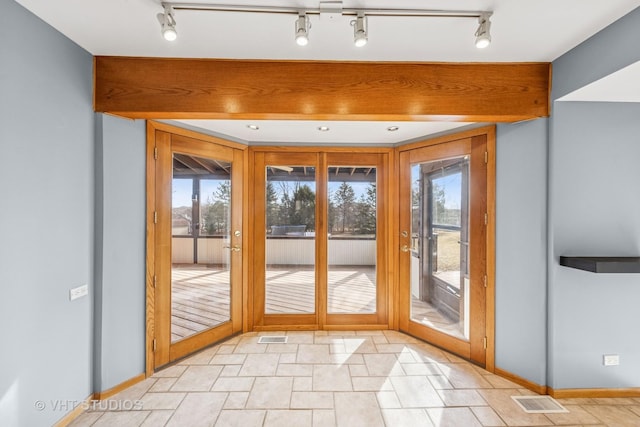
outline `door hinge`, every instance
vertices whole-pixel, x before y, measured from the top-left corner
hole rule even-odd
[[[488,215],[486,212],[484,215],[484,224],[487,225],[488,225]]]
[[[484,161],[486,165],[488,162],[488,153],[486,150],[484,153]]]
[[[157,340],[155,339],[153,339],[153,351],[155,352],[157,349]]]
[[[483,283],[485,288],[487,288],[487,277],[485,274],[483,277]]]
[[[487,347],[487,338],[486,335],[483,339],[483,349],[485,349],[486,351]]]
[[[154,211],[154,224],[157,224],[158,218],[157,211]]]
[[[158,158],[158,151],[157,147],[154,147],[154,160],[157,160]]]

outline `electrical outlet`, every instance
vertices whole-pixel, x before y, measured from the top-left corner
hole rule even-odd
[[[620,360],[619,355],[615,354],[610,354],[608,355],[603,355],[603,365],[606,366],[616,366],[620,364]]]
[[[88,285],[84,285],[70,289],[69,293],[69,297],[70,301],[80,298],[87,295],[88,293]]]

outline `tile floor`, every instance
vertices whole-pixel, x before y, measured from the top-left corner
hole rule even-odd
[[[141,410],[88,411],[75,420],[72,426],[284,426],[289,427],[328,426],[440,426],[513,426],[576,425],[640,426],[640,399],[567,399],[559,401],[571,412],[564,414],[527,414],[517,407],[509,396],[533,393],[441,350],[401,333],[390,331],[318,332],[287,332],[288,344],[257,344],[258,333],[245,334],[200,352],[111,397],[114,403],[139,399]],[[108,402],[102,402],[102,407],[109,408]],[[273,332],[262,335],[279,335]]]

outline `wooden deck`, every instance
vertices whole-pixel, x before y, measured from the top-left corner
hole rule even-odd
[[[187,337],[230,320],[230,301],[229,272],[216,267],[201,265],[174,265],[172,271],[172,343]],[[269,268],[266,273],[266,314],[298,314],[315,312],[315,271],[309,268]],[[374,313],[376,308],[375,267],[346,268],[342,267],[331,267],[328,276],[328,313]]]

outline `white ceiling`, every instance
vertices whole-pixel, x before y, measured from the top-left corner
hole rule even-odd
[[[368,61],[483,62],[550,62],[640,5],[640,0],[456,0],[343,0],[344,8],[383,8],[483,10],[493,11],[491,32],[492,44],[484,50],[476,49],[473,43],[477,22],[474,18],[409,18],[369,17],[369,43],[361,49],[353,46],[353,30],[349,25],[350,17],[328,20],[312,14],[308,46],[300,47],[294,41],[294,16],[219,12],[176,11],[178,38],[175,42],[167,42],[161,36],[156,14],[162,11],[159,0],[15,0],[94,55],[162,57]],[[398,123],[336,122],[328,124],[331,130],[320,135],[317,123],[282,121],[265,121],[258,124],[260,131],[249,131],[244,122],[210,120],[205,122],[189,121],[189,125],[249,142],[332,143],[394,143],[446,130],[465,123],[402,123],[398,132],[387,132],[386,127]],[[231,4],[289,6],[318,9],[321,0],[224,0],[216,3]]]

